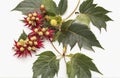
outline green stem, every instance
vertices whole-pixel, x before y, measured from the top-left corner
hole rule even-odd
[[[57,49],[54,45],[52,41],[49,39],[50,42],[53,47],[56,51],[57,52],[61,55],[62,55]]]
[[[63,55],[65,58],[67,50],[67,46],[66,44],[63,48]]]
[[[74,14],[78,7],[80,3],[80,0],[78,0],[78,1],[77,5],[73,11],[65,20],[66,20],[72,16]]]

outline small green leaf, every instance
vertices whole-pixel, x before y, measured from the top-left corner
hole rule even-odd
[[[41,4],[41,0],[24,0],[18,4],[13,10],[21,11],[22,13],[26,15],[27,14],[34,11],[39,11],[40,6]]]
[[[75,20],[69,20],[65,22],[64,21],[61,27],[61,30],[67,30],[69,27],[74,21]]]
[[[75,23],[73,23],[73,24],[69,26],[69,28],[65,31],[63,31],[60,35],[58,39],[59,43],[62,43],[63,45],[67,44],[71,46],[71,50],[75,45],[77,42],[80,49],[82,48],[82,47],[87,49],[90,50],[94,51],[92,47],[93,46],[99,47],[102,48],[102,47],[99,42],[96,38],[94,34],[93,34],[91,30],[90,32],[90,29],[86,26],[81,24]]]
[[[46,11],[50,14],[57,15],[58,13],[58,11],[56,3],[52,0],[42,0],[42,3],[45,7]]]
[[[18,40],[19,41],[21,39],[26,40],[27,36],[27,35],[23,30],[23,32],[20,36]]]
[[[83,24],[89,27],[90,22],[90,18],[86,15],[85,14],[81,14],[77,16],[76,21],[81,24]]]
[[[66,0],[60,0],[58,7],[60,14],[61,15],[62,15],[66,12],[68,5],[68,1]]]
[[[87,15],[90,19],[94,26],[96,26],[100,31],[102,27],[103,28],[106,29],[106,23],[107,21],[111,21],[112,19],[106,15],[106,14],[110,12],[110,11],[107,10],[102,7],[98,6],[95,6],[98,4],[93,4],[93,0],[87,0],[83,2],[80,6],[79,11],[83,14]]]
[[[101,74],[101,72],[100,72],[92,61],[92,59],[85,55],[80,53],[75,53],[77,54],[74,54],[69,62],[68,61],[66,67],[67,65],[67,70],[68,78],[77,78],[75,77],[80,78],[91,78],[91,74],[90,70],[94,71]]]
[[[50,51],[46,51],[38,55],[39,56],[37,60],[34,62],[33,67],[33,78],[38,78],[36,77],[41,76],[41,78],[54,78],[55,74],[57,74],[59,69],[59,60],[56,59],[56,57],[54,53]]]

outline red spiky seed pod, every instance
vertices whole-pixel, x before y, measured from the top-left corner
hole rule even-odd
[[[54,35],[55,31],[56,30],[48,29],[45,33],[45,37],[49,38],[47,39],[52,39]]]
[[[30,34],[28,38],[25,40],[21,39],[17,42],[16,40],[15,43],[14,49],[16,53],[14,54],[17,55],[19,56],[17,57],[25,56],[26,57],[28,55],[33,56],[31,55],[33,51],[34,52],[38,49],[42,47],[43,47],[43,40],[39,38],[34,35],[32,35]],[[38,38],[38,39],[37,40],[37,38]]]
[[[38,35],[39,37],[52,39],[54,35],[55,32],[56,31],[47,27],[46,28],[42,27],[44,28],[37,28],[33,29],[33,33]]]
[[[40,6],[40,10],[45,10],[45,6],[43,4]]]
[[[14,54],[18,56],[19,57],[23,56],[22,57],[24,56],[27,57],[25,56],[30,55],[31,57],[31,50],[30,52],[27,48],[28,44],[27,46],[23,46],[26,45],[25,40],[24,40],[24,44],[20,41],[23,41],[23,40],[18,41],[20,42],[15,41],[15,45],[14,49],[16,53]]]
[[[31,29],[36,28],[43,25],[44,19],[43,15],[37,12],[32,12],[34,13],[29,13],[27,17],[24,18],[25,26],[27,26]]]

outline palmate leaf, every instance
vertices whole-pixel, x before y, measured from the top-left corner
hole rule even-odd
[[[65,66],[67,66],[67,70],[68,78],[91,78],[91,74],[90,70],[94,71],[101,74],[101,72],[100,72],[92,61],[92,59],[87,56],[86,56],[83,54],[77,53],[72,56],[70,61],[66,63],[68,64]]]
[[[58,9],[56,3],[52,0],[25,0],[21,2],[12,10],[22,11],[21,12],[26,15],[27,14],[31,12],[38,11],[40,11],[40,5],[43,4],[44,5],[46,10],[49,14],[54,14],[55,16],[58,12]]]
[[[37,11],[39,11],[41,3],[41,0],[24,0],[18,4],[13,10],[21,11],[22,13],[26,15],[27,14],[30,12]]]
[[[87,26],[81,24],[75,23],[73,23],[73,24],[69,26],[69,28],[65,31],[63,31],[60,35],[58,39],[59,43],[62,43],[64,45],[68,45],[68,43],[71,47],[71,50],[75,45],[77,42],[79,47],[81,49],[83,47],[89,50],[93,50],[94,51],[92,47],[93,46],[99,47],[102,48],[102,47],[99,42],[96,38],[95,36],[90,30]]]
[[[86,15],[85,14],[81,14],[77,16],[76,21],[78,23],[83,24],[89,27],[90,22],[90,18]]]
[[[57,60],[55,54],[54,53],[50,51],[45,51],[47,52],[44,52],[38,55],[39,56],[37,60],[34,62],[33,67],[33,78],[38,78],[36,77],[41,76],[41,78],[54,78],[55,74],[57,74],[59,69],[59,60]]]
[[[86,14],[90,19],[94,26],[95,25],[100,31],[102,27],[103,28],[106,29],[106,22],[111,20],[111,18],[106,15],[106,14],[110,12],[110,11],[107,10],[102,7],[98,6],[95,6],[98,4],[93,4],[93,0],[87,0],[83,2],[80,6],[79,10],[82,14]]]
[[[58,9],[56,3],[52,0],[43,0],[41,1],[42,3],[45,7],[46,11],[50,14],[57,15],[58,13]]]
[[[66,11],[68,6],[67,2],[68,4],[68,0],[60,0],[58,7],[59,13],[61,15],[63,15]]]
[[[23,32],[20,36],[18,40],[19,42],[20,40],[21,39],[26,40],[27,36],[27,35],[23,30]]]
[[[67,21],[62,23],[61,30],[65,30],[66,31],[69,27],[74,21],[75,20],[69,20]]]

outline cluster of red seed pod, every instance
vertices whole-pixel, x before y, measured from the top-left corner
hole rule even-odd
[[[18,40],[20,41],[15,41],[14,49],[15,51],[15,55],[17,55],[19,57],[23,56],[23,57],[28,55],[32,55],[32,52],[36,52],[36,50],[43,47],[43,42],[45,38],[51,40],[53,38],[55,31],[56,30],[52,29],[48,26],[45,27],[44,23],[46,20],[45,21],[45,17],[44,13],[45,15],[45,10],[43,5],[41,5],[40,11],[41,9],[42,13],[36,12],[29,13],[24,19],[25,26],[27,26],[30,30],[31,28],[31,32],[30,32],[25,40],[23,39]]]
[[[17,52],[14,54],[19,56],[17,57],[23,56],[27,56],[28,54],[31,55],[31,52],[34,52],[38,49],[36,48],[40,48],[43,47],[43,43],[41,42],[44,42],[40,39],[39,39],[35,36],[30,36],[32,37],[28,37],[26,40],[20,39],[17,43],[15,40],[15,46],[14,50]]]
[[[35,28],[39,27],[41,25],[42,27],[44,19],[42,14],[41,14],[37,12],[32,12],[34,13],[29,13],[27,17],[24,18],[25,25],[32,29]]]

